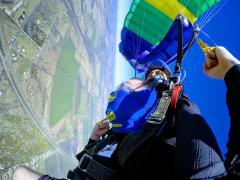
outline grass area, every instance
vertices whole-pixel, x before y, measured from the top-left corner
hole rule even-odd
[[[29,14],[34,11],[36,7],[40,4],[42,0],[33,0],[35,1],[30,0],[26,0],[25,2],[24,0],[24,6],[27,10],[27,11]]]
[[[69,112],[72,110],[73,98],[74,86],[74,82],[77,76],[78,66],[78,64],[74,57],[75,51],[75,47],[73,43],[70,38],[65,38],[63,46],[60,57],[58,61],[58,65],[55,74],[54,78],[54,82],[52,92],[51,108],[50,117],[50,124],[51,128],[53,126]]]
[[[25,72],[26,72],[30,69],[32,62],[28,59],[24,57],[22,58],[21,59],[21,60],[19,68],[17,69],[17,73],[19,77],[22,77],[24,73]]]
[[[75,168],[71,162],[67,161],[66,162],[66,158],[62,157],[60,154],[56,153],[52,155],[45,161],[45,166],[47,171],[46,174],[50,174],[52,176],[57,178],[57,177],[59,178],[66,177],[69,170]],[[58,174],[58,172],[57,168],[61,168],[60,169],[60,174]],[[58,164],[57,159],[59,159],[59,167],[58,167],[57,162]]]
[[[20,116],[7,115],[5,116],[0,116],[0,123],[1,127],[0,134],[0,145],[1,143],[0,150],[1,154],[0,159],[0,164],[4,167],[4,171],[0,171],[0,180],[3,175],[6,172],[15,165],[24,164],[33,160],[36,156],[44,154],[47,151],[52,149],[52,147],[47,140],[39,131],[33,124],[29,118],[20,117]]]

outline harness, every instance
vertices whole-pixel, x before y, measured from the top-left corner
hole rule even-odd
[[[161,141],[161,139],[164,135],[166,129],[170,126],[174,127],[175,123],[174,121],[175,119],[175,115],[178,101],[181,97],[183,92],[183,85],[176,85],[173,89],[164,91],[159,103],[155,111],[149,118],[143,130],[139,132],[130,133],[125,137],[119,146],[118,154],[119,162],[123,167],[128,167],[131,158],[140,148],[143,144],[147,144],[144,152],[142,152],[137,164],[134,168],[134,172],[138,172],[143,160],[145,158],[156,141]],[[149,144],[145,142],[150,141]]]
[[[164,91],[162,96],[156,109],[152,115],[149,118],[143,131],[133,133],[129,133],[122,141],[119,145],[118,154],[118,159],[121,166],[125,167],[129,159],[143,143],[152,138],[155,140],[155,138],[159,138],[162,134],[163,130],[169,125],[175,123],[169,120],[173,118],[167,118],[170,113],[176,112],[177,103],[182,94],[183,90],[183,86],[179,85],[173,88],[172,90],[168,90]],[[72,179],[77,180],[78,174],[83,172],[90,176],[88,178],[97,179],[101,179],[108,180],[117,179],[119,176],[119,172],[103,165],[93,159],[91,154],[92,154],[91,149],[95,147],[93,145],[89,150],[85,149],[76,156],[79,162],[78,167],[74,171],[69,171],[68,178]],[[149,149],[152,144],[152,142],[144,153],[143,158],[147,155]],[[140,164],[142,160],[140,158],[139,163]]]
[[[97,161],[93,158],[94,151],[97,144],[97,142],[94,142],[89,145],[86,146],[85,149],[78,154],[77,153],[76,157],[79,163],[77,167],[72,171],[69,171],[67,177],[72,180],[83,180],[81,179],[88,180],[97,180],[101,179],[108,180],[117,179],[118,175],[118,172],[110,168],[103,165]]]

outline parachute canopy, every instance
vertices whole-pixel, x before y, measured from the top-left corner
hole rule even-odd
[[[145,71],[147,67],[147,63],[154,59],[159,58],[168,64],[174,61],[177,57],[178,39],[178,26],[176,18],[180,13],[183,17],[183,52],[187,51],[187,46],[194,36],[196,29],[193,25],[199,17],[208,11],[217,4],[220,0],[171,0],[134,0],[131,6],[130,10],[125,18],[124,25],[121,32],[121,41],[119,45],[119,50],[123,55],[136,70],[141,72]]]

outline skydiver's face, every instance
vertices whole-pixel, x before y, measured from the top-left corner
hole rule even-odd
[[[147,82],[149,82],[152,86],[153,87],[154,87],[158,95],[158,97],[162,97],[162,92],[169,89],[169,78],[170,78],[166,72],[165,72],[160,69],[154,69],[150,71],[147,77]]]
[[[158,75],[167,80],[169,79],[166,73],[163,71],[159,69],[154,69],[151,71],[150,72],[147,77],[147,80],[153,78]]]

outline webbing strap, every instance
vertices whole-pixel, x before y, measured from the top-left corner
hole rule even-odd
[[[180,72],[183,58],[183,18],[185,18],[181,15],[179,15],[177,16],[178,28],[178,44],[177,59],[176,64],[174,69],[174,73],[178,73]]]
[[[155,110],[151,115],[148,120],[147,123],[156,124],[161,124],[164,119],[165,119],[167,111],[171,102],[171,90],[167,90],[163,92],[160,101]]]
[[[79,170],[86,172],[87,174],[96,179],[102,179],[107,180],[116,179],[118,174],[117,173],[116,171],[105,166],[104,166],[96,161],[89,155],[87,153],[83,153],[81,159],[79,156],[79,167],[78,165]]]
[[[98,180],[100,179],[109,180],[116,179],[117,177],[117,172],[105,166],[104,166],[96,161],[92,159],[91,159],[86,169],[86,172],[91,176]]]
[[[156,124],[161,124],[164,119],[165,119],[166,115],[167,112],[170,107],[170,112],[174,115],[175,112],[177,107],[177,102],[180,97],[181,97],[183,89],[183,86],[181,85],[177,85],[171,90],[164,91],[161,98],[159,103],[156,109],[149,118],[147,122],[147,123]]]

